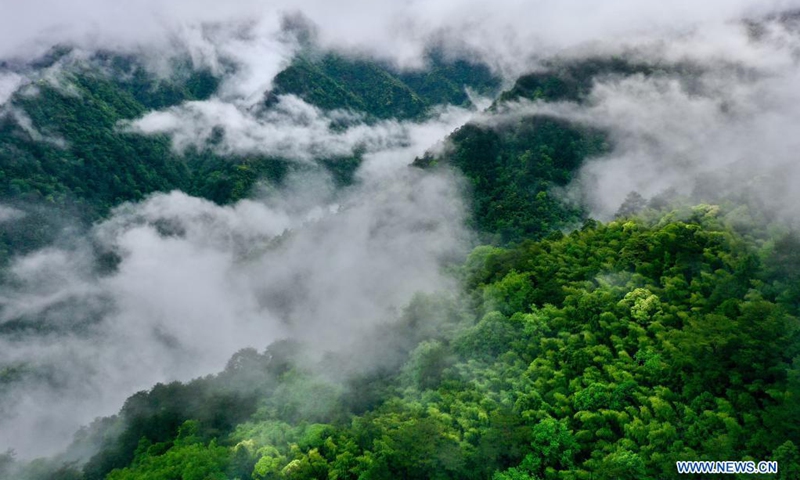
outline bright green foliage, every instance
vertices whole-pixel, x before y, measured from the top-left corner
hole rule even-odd
[[[224,472],[230,478],[277,479],[376,479],[409,478],[515,480],[527,479],[656,479],[677,477],[675,460],[779,459],[783,478],[790,478],[800,467],[797,454],[800,383],[800,324],[794,302],[788,301],[768,266],[776,253],[768,241],[761,248],[726,226],[719,208],[704,206],[648,220],[625,219],[509,249],[481,247],[468,260],[463,271],[479,321],[441,337],[422,340],[408,354],[405,365],[383,373],[393,387],[382,390],[380,401],[359,412],[341,387],[301,369],[276,345],[269,357],[243,351],[216,382],[230,382],[230,374],[245,375],[266,367],[273,373],[256,381],[268,386],[256,412],[238,426],[209,431],[210,419],[187,423],[158,438],[144,432],[128,466],[113,472],[108,478],[163,478],[149,475],[178,475],[190,464],[212,478]],[[136,422],[158,426],[165,420],[153,410]],[[152,399],[154,405],[168,405],[169,398],[186,398],[177,384],[168,398]]]
[[[256,412],[259,398],[270,396],[277,386],[276,379],[286,372],[291,361],[293,345],[278,342],[272,345],[263,355],[252,349],[245,349],[234,355],[223,372],[218,376],[198,379],[185,385],[175,382],[166,385],[158,384],[148,392],[139,392],[128,399],[118,415],[93,424],[79,438],[75,446],[79,449],[85,444],[102,444],[101,450],[85,464],[84,469],[87,480],[100,480],[111,470],[124,467],[132,462],[142,438],[154,444],[167,444],[176,437],[190,419],[192,437],[204,442],[226,435]]]
[[[541,464],[552,460],[552,445],[533,442],[532,453],[518,465],[495,478],[659,478],[675,478],[674,460],[770,458],[785,454],[787,469],[792,463],[792,446],[799,433],[791,421],[778,426],[777,420],[795,418],[798,413],[796,378],[800,326],[795,305],[757,279],[767,273],[753,261],[753,247],[719,223],[712,208],[696,208],[689,221],[664,221],[657,225],[636,220],[587,229],[557,241],[545,241],[483,256],[486,269],[470,268],[481,291],[494,293],[488,308],[509,308],[521,290],[508,290],[505,304],[497,298],[498,285],[519,277],[521,271],[545,271],[560,284],[560,294],[551,293],[544,298],[531,291],[527,300],[531,307],[515,322],[518,341],[484,375],[505,377],[514,386],[506,390],[523,418],[539,421],[534,432],[553,417],[561,421],[577,444],[573,466],[565,460],[549,470]],[[533,285],[542,277],[533,274]],[[559,438],[553,431],[545,438]]]
[[[140,444],[130,468],[112,471],[107,477],[108,480],[131,480],[135,479],[158,480],[223,480],[227,479],[226,472],[229,461],[229,449],[218,445],[213,440],[207,445],[200,443],[196,432],[198,428],[197,422],[187,421],[181,428],[174,444],[170,447],[158,444],[152,445],[144,438]]]

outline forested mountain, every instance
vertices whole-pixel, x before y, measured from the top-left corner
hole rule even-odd
[[[240,108],[257,121],[286,109],[286,98],[294,99],[304,128],[325,116],[326,132],[391,127],[404,132],[438,117],[445,106],[475,115],[422,155],[406,159],[402,172],[380,178],[359,202],[380,205],[395,187],[409,204],[425,194],[399,188],[408,170],[412,188],[440,175],[464,193],[467,255],[450,252],[438,267],[447,272],[448,289],[419,292],[387,320],[358,325],[360,338],[348,338],[347,347],[324,352],[291,329],[320,327],[293,324],[293,304],[309,296],[320,269],[299,271],[281,286],[236,304],[236,312],[289,312],[280,326],[285,339],[237,351],[221,372],[183,382],[159,383],[129,397],[117,414],[98,418],[75,434],[73,443],[59,455],[30,461],[0,454],[0,476],[27,480],[230,479],[676,479],[676,460],[778,460],[780,479],[800,478],[800,236],[780,215],[736,192],[717,192],[718,204],[698,203],[700,197],[667,193],[648,199],[632,192],[613,219],[598,222],[569,190],[588,161],[607,155],[618,146],[608,129],[537,110],[530,105],[584,105],[599,79],[636,80],[687,71],[614,57],[548,62],[506,86],[486,64],[429,53],[425,69],[407,70],[368,58],[314,50],[297,54],[253,104]],[[38,257],[26,256],[70,242],[75,230],[88,237],[92,262],[75,288],[92,292],[90,313],[100,316],[124,307],[106,304],[120,286],[113,273],[158,261],[156,242],[173,247],[193,235],[201,237],[189,252],[198,257],[211,251],[213,258],[188,274],[201,276],[220,263],[224,288],[246,291],[264,269],[282,270],[279,264],[254,261],[267,251],[290,257],[289,243],[326,247],[311,263],[328,262],[336,285],[353,281],[320,236],[334,236],[338,214],[355,239],[361,235],[390,244],[403,234],[386,226],[411,216],[410,230],[436,232],[435,220],[417,219],[392,200],[377,219],[368,216],[356,200],[317,204],[296,223],[286,220],[276,232],[242,235],[237,211],[261,189],[287,194],[297,173],[322,172],[342,198],[357,188],[359,168],[370,154],[402,152],[405,140],[369,152],[364,140],[348,155],[315,155],[311,160],[219,149],[229,134],[217,127],[198,144],[177,148],[174,131],[143,132],[130,127],[147,114],[218,101],[223,83],[220,73],[176,61],[169,76],[158,76],[133,56],[104,53],[76,60],[61,48],[27,69],[44,73],[58,65],[56,80],[45,74],[15,93],[0,114],[0,205],[12,212],[0,220],[0,280],[0,336],[20,342],[33,332],[50,342],[91,330],[93,320],[52,325],[9,307],[25,290],[24,269],[36,270]],[[59,386],[57,375],[20,362],[0,363],[0,401],[28,378]],[[177,189],[189,195],[170,197],[182,206],[202,197],[198,223],[213,226],[199,234],[151,195]],[[182,337],[146,324],[163,347],[193,353]],[[60,308],[69,316],[80,309],[46,290],[42,318]],[[152,256],[121,268],[132,237],[143,242]],[[185,277],[170,277],[169,287],[199,301],[208,290],[185,287]],[[471,94],[494,99],[487,111],[477,112]],[[253,261],[255,274],[242,280],[231,272]],[[379,268],[383,257],[363,248],[370,270]],[[112,252],[96,244],[123,230]],[[255,218],[254,224],[282,216],[272,210]],[[322,226],[307,239],[300,233],[315,221]],[[103,289],[86,279],[111,279]],[[413,255],[404,243],[395,256]],[[148,304],[144,294],[125,301]],[[169,210],[162,218],[149,210]],[[141,273],[139,284],[154,280]]]
[[[287,166],[280,158],[258,158],[222,159],[207,152],[193,152],[180,156],[170,152],[168,139],[130,134],[117,128],[120,121],[137,118],[149,110],[170,107],[186,101],[209,99],[218,86],[218,80],[208,71],[192,72],[188,66],[178,65],[174,78],[160,79],[149,73],[135,59],[105,54],[66,68],[64,86],[41,80],[31,95],[18,94],[10,104],[20,110],[4,116],[0,135],[2,162],[0,193],[5,199],[21,198],[59,203],[78,202],[94,210],[94,218],[106,214],[109,208],[124,201],[138,199],[150,192],[177,188],[222,203],[238,200],[248,194],[255,177],[246,173],[254,168],[256,176],[278,181]],[[323,109],[347,109],[378,118],[420,118],[433,106],[439,104],[469,105],[464,88],[472,88],[479,95],[492,94],[500,85],[486,67],[459,60],[449,63],[437,58],[429,69],[422,72],[396,72],[378,63],[327,54],[318,60],[300,58],[276,76],[273,87],[264,97],[267,106],[279,95],[294,94]],[[67,55],[57,51],[52,56]]]
[[[579,206],[571,205],[562,198],[558,198],[555,187],[565,187],[572,179],[573,173],[587,157],[602,153],[606,148],[604,135],[544,116],[532,116],[508,128],[467,124],[448,137],[454,147],[439,158],[430,155],[417,159],[415,165],[428,167],[454,166],[464,173],[470,181],[473,222],[476,228],[493,241],[503,243],[530,238],[540,238],[555,230],[574,227],[582,222],[584,216]]]
[[[499,83],[486,66],[473,64],[461,59],[450,61],[443,59],[440,54],[432,53],[430,57],[430,66],[422,71],[397,72],[390,67],[369,60],[347,59],[328,53],[318,58],[300,58],[276,76],[269,99],[281,94],[294,94],[313,104],[326,109],[349,109],[368,113],[378,118],[420,118],[433,105],[466,105],[470,103],[465,87],[472,89],[476,95],[490,95],[496,93]]]
[[[24,223],[0,232],[0,264],[7,262],[9,254],[29,252],[54,240],[61,229],[58,217],[66,215],[85,225],[108,214],[110,209],[126,201],[138,200],[151,193],[177,189],[224,205],[249,196],[257,182],[279,184],[289,170],[314,168],[277,157],[254,154],[229,157],[204,148],[177,153],[171,149],[168,136],[143,136],[120,129],[120,122],[137,118],[148,111],[170,107],[188,101],[209,99],[220,83],[209,71],[192,71],[189,65],[177,64],[171,78],[160,78],[148,72],[136,58],[100,53],[87,61],[65,62],[58,83],[43,78],[26,93],[19,92],[10,102],[8,111],[0,117],[0,201],[26,211]],[[465,88],[472,88],[477,95],[490,95],[499,88],[499,82],[486,67],[460,60],[448,62],[433,54],[430,68],[420,72],[400,72],[379,63],[327,54],[323,56],[309,54],[312,58],[301,57],[275,77],[273,88],[264,95],[263,103],[269,108],[280,95],[293,94],[325,110],[349,110],[375,118],[421,119],[437,104],[469,105]],[[349,183],[361,160],[358,154],[351,157],[317,158],[318,166],[329,170],[341,186]],[[61,59],[68,58],[69,50],[56,49],[36,64],[35,68],[52,68]],[[48,215],[37,204],[51,212],[60,210],[62,214]]]
[[[606,224],[590,223],[566,236],[559,233],[509,249],[485,246],[475,249],[459,273],[467,288],[463,298],[418,297],[383,334],[414,339],[401,349],[409,354],[404,362],[339,383],[300,362],[301,347],[284,343],[273,344],[262,354],[250,349],[237,353],[223,373],[186,384],[161,385],[130,398],[118,416],[98,421],[80,435],[78,442],[99,442],[103,447],[81,470],[65,467],[54,478],[470,478],[673,478],[676,459],[769,458],[780,461],[782,479],[798,474],[798,408],[794,399],[800,392],[797,356],[799,327],[795,285],[785,283],[787,262],[797,265],[798,239],[790,233],[770,242],[744,236],[728,225],[728,212],[704,204],[684,211],[648,211],[638,218],[625,218]],[[340,372],[349,359],[331,356],[323,370]]]

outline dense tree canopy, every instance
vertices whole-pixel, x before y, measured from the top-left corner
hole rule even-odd
[[[791,240],[754,242],[731,229],[719,207],[701,206],[673,213],[646,212],[644,217],[620,219],[607,224],[587,223],[583,229],[508,249],[484,246],[475,250],[461,269],[468,296],[458,302],[421,298],[403,314],[406,327],[447,314],[457,323],[408,347],[406,360],[380,375],[367,374],[343,384],[320,377],[282,352],[298,352],[297,346],[275,344],[262,355],[254,351],[241,351],[222,374],[185,385],[160,386],[131,398],[114,423],[124,430],[86,466],[86,478],[288,478],[378,478],[611,479],[674,478],[676,459],[778,459],[783,479],[799,468],[800,312],[775,266],[787,252],[774,246]],[[377,386],[377,400],[364,410],[355,400],[370,382]],[[470,304],[468,313],[454,314],[460,305]],[[424,308],[432,301],[445,309]],[[95,436],[109,427],[96,425]]]
[[[151,193],[178,189],[225,205],[250,195],[259,181],[278,185],[290,170],[313,168],[283,159],[256,155],[224,157],[208,149],[173,152],[168,136],[144,136],[119,129],[120,121],[135,119],[151,110],[169,107],[185,101],[208,99],[216,90],[220,81],[207,70],[193,71],[189,65],[176,64],[172,78],[159,78],[148,72],[134,57],[98,53],[87,65],[67,63],[62,69],[60,83],[40,80],[34,95],[15,94],[10,109],[0,113],[0,202],[18,206],[27,213],[25,223],[0,232],[0,266],[13,254],[25,253],[54,241],[65,227],[65,217],[83,227],[107,214],[110,209],[126,201],[139,200]],[[273,89],[264,97],[267,106],[282,94],[294,94],[323,109],[350,109],[371,119],[424,117],[433,105],[446,103],[468,105],[465,87],[483,94],[491,94],[500,84],[486,67],[461,60],[446,61],[435,53],[430,56],[430,67],[420,71],[400,72],[379,63],[329,54],[321,56],[309,54],[309,58],[301,57],[275,77]],[[338,186],[349,184],[360,161],[359,152],[348,158],[318,158],[318,166],[330,172]],[[50,67],[69,53],[69,49],[55,49],[40,61],[40,68]]]

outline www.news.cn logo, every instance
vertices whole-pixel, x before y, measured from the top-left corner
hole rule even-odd
[[[778,461],[761,461],[756,463],[755,461],[677,461],[676,466],[679,474],[778,474]]]

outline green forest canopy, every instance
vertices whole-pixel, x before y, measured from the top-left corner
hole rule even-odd
[[[110,209],[126,201],[137,201],[152,193],[177,189],[224,205],[249,196],[258,182],[279,185],[290,170],[325,168],[339,186],[350,184],[361,159],[358,152],[347,158],[320,158],[317,165],[303,165],[283,159],[256,155],[224,157],[209,149],[191,149],[181,154],[172,151],[167,135],[144,136],[119,130],[119,121],[135,119],[154,109],[170,107],[185,101],[208,99],[218,88],[219,80],[208,71],[193,71],[188,65],[176,64],[176,74],[170,79],[157,79],[133,58],[100,53],[88,63],[64,67],[62,74],[69,89],[40,80],[35,95],[16,94],[11,101],[12,107],[25,114],[36,134],[25,128],[14,115],[0,115],[0,201],[25,211],[25,219],[0,232],[0,267],[14,254],[23,254],[51,243],[65,227],[65,217],[85,226],[107,215]],[[433,53],[427,70],[419,72],[399,72],[386,65],[328,54],[318,58],[300,57],[276,77],[273,90],[263,99],[267,106],[280,94],[294,94],[323,109],[351,109],[366,115],[366,121],[388,118],[421,119],[438,103],[468,104],[465,87],[488,96],[500,86],[496,77],[484,66],[460,60],[447,61]],[[57,49],[41,62],[43,69],[69,54],[69,49]]]
[[[506,130],[467,124],[450,136],[453,148],[438,156],[428,155],[414,162],[423,168],[455,167],[466,175],[471,191],[472,224],[490,245],[477,247],[457,272],[465,292],[458,297],[419,295],[394,324],[385,326],[373,338],[400,338],[398,361],[332,381],[333,373],[349,364],[345,356],[326,357],[327,375],[321,375],[298,358],[303,346],[280,341],[261,353],[249,348],[236,354],[222,373],[190,382],[159,385],[130,397],[117,416],[100,419],[79,433],[72,451],[99,444],[100,450],[84,466],[40,459],[25,467],[26,478],[98,479],[491,478],[495,480],[674,478],[676,460],[769,459],[780,461],[780,479],[800,477],[800,239],[786,229],[742,229],[732,226],[733,207],[653,208],[603,224],[586,219],[584,212],[559,201],[553,189],[568,184],[585,158],[609,150],[603,134],[544,117],[531,117]],[[35,205],[21,226],[0,232],[1,260],[51,242],[61,218],[52,209],[79,210],[90,224],[121,202],[176,188],[225,204],[247,196],[257,181],[279,182],[292,165],[278,158],[225,159],[205,150],[173,154],[166,136],[142,137],[117,131],[117,122],[159,108],[211,95],[219,81],[205,71],[158,84],[127,58],[109,58],[110,66],[130,73],[122,82],[81,70],[71,75],[78,97],[41,84],[38,96],[14,99],[39,131],[65,140],[66,146],[33,139],[8,118],[0,123],[0,194],[9,204]],[[302,58],[277,76],[274,94],[293,93],[323,108],[355,108],[375,118],[419,118],[437,102],[464,103],[463,86],[497,88],[486,72],[462,63],[436,64],[426,73],[401,74],[376,63],[326,56]],[[639,68],[611,61],[523,77],[500,101],[520,98],[580,101],[593,75]],[[359,163],[327,163],[344,185]],[[14,465],[10,455],[0,456],[0,470]]]
[[[439,325],[411,345],[406,360],[388,370],[357,376],[344,383],[327,381],[295,361],[300,347],[279,342],[260,354],[251,349],[239,352],[222,374],[185,384],[161,385],[130,398],[119,415],[94,425],[85,436],[107,435],[103,449],[74,478],[96,479],[249,478],[257,479],[348,478],[641,479],[674,478],[676,459],[773,459],[780,462],[780,478],[795,478],[800,468],[800,408],[800,327],[796,281],[788,281],[787,263],[800,264],[800,240],[787,232],[776,238],[750,239],[728,226],[724,210],[705,205],[673,212],[648,211],[638,218],[624,218],[605,224],[591,222],[568,235],[557,234],[511,248],[477,247],[459,273],[467,289],[464,298],[418,297],[393,327],[396,336],[425,324]]]

